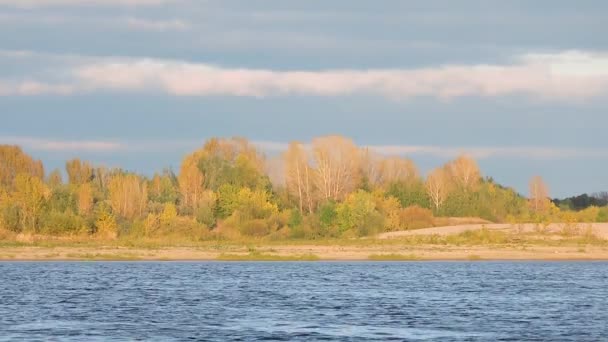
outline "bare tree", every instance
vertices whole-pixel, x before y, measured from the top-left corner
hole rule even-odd
[[[430,172],[427,177],[425,185],[429,196],[435,209],[438,210],[445,201],[450,192],[450,182],[449,175],[448,171],[444,168],[437,168]]]
[[[462,189],[466,191],[472,190],[479,182],[481,175],[479,168],[475,160],[465,155],[461,155],[456,159],[448,163],[447,166],[450,174],[454,182]]]
[[[315,178],[320,197],[326,200],[330,199],[339,200],[343,198],[352,191],[357,183],[359,174],[360,157],[359,150],[351,140],[340,136],[327,136],[314,139],[312,143],[312,148],[315,167]]]
[[[314,191],[312,178],[313,172],[309,164],[309,158],[307,153],[302,144],[297,142],[292,142],[284,155],[285,163],[285,179],[288,192],[298,198],[299,208],[302,213],[305,207],[310,214],[314,210],[313,205],[313,191]]]
[[[380,165],[380,183],[384,186],[396,182],[412,182],[419,178],[419,172],[414,162],[409,159],[396,156],[390,157],[383,160]]]
[[[530,207],[534,212],[542,212],[546,211],[549,207],[550,202],[549,195],[549,191],[547,186],[543,180],[540,176],[534,176],[530,181],[529,185],[530,197],[529,199]]]

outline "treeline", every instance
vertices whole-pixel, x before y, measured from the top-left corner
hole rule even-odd
[[[448,222],[447,217],[476,217],[495,222],[588,221],[608,221],[608,208],[591,206],[576,213],[563,206],[559,207],[549,199],[548,188],[539,176],[531,180],[529,197],[522,196],[512,189],[497,184],[490,178],[483,177],[475,160],[463,155],[422,176],[412,160],[398,156],[385,156],[357,146],[349,139],[337,135],[315,138],[310,145],[293,142],[281,156],[269,159],[244,138],[211,139],[201,148],[185,157],[178,172],[164,170],[150,178],[120,169],[110,169],[77,159],[68,161],[65,168],[66,182],[58,169],[45,175],[42,163],[27,155],[17,146],[0,145],[0,230],[16,234],[81,235],[112,239],[118,237],[162,237],[175,236],[188,239],[235,238],[243,236],[310,239],[367,236],[380,232],[427,227]]]

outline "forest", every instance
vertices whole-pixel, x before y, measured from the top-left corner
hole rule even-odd
[[[483,175],[474,159],[464,154],[422,176],[412,160],[399,156],[386,156],[358,146],[350,139],[338,135],[314,138],[310,144],[292,142],[280,156],[267,157],[245,138],[211,138],[199,149],[184,157],[179,170],[163,170],[150,177],[119,169],[111,169],[78,159],[67,160],[64,170],[45,171],[42,162],[31,157],[18,146],[0,145],[0,239],[19,234],[33,234],[45,236],[77,236],[98,239],[177,238],[187,240],[236,239],[243,237],[274,239],[320,239],[365,237],[384,232],[423,228],[446,224],[454,217],[478,218],[493,222],[514,223],[567,222],[607,222],[608,218],[607,195],[583,195],[562,200],[551,200],[548,187],[540,176],[531,177],[528,195],[521,194]]]

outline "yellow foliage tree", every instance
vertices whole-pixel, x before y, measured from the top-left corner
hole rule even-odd
[[[148,200],[147,183],[134,174],[117,174],[111,178],[108,188],[109,188],[109,198],[113,211],[119,215],[128,219],[132,219],[138,216],[142,216],[146,207]]]
[[[44,169],[41,161],[32,159],[33,158],[23,152],[20,147],[11,145],[0,145],[0,187],[4,187],[6,190],[12,188],[15,179],[18,174],[25,174],[34,177],[43,178],[44,174]]]
[[[91,211],[93,204],[93,191],[90,183],[85,183],[80,185],[78,189],[78,210],[81,215],[88,215]]]
[[[15,179],[14,190],[12,197],[15,202],[20,209],[21,225],[23,229],[36,230],[38,217],[43,207],[45,199],[51,195],[49,190],[39,177],[32,176],[28,174],[21,173],[17,175]]]

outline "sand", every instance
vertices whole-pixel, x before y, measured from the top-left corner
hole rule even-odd
[[[335,246],[306,245],[262,246],[256,246],[256,253],[276,256],[277,261],[284,257],[294,257],[312,255],[321,260],[369,260],[372,255],[393,255],[389,259],[442,260],[608,260],[608,248],[593,246],[573,246],[569,247],[531,246],[521,247],[507,246],[442,246],[434,245],[404,246],[397,244],[393,245]],[[5,247],[0,249],[0,260],[8,261],[25,260],[171,260],[216,260],[226,253],[246,257],[250,253],[247,248],[234,246],[229,250],[220,250],[209,248],[176,247],[157,249],[124,248],[116,247]]]
[[[240,255],[245,259],[256,259],[256,255],[262,255],[266,259],[304,258],[309,259],[344,261],[353,260],[369,260],[374,257],[382,259],[411,260],[608,260],[608,245],[566,245],[552,246],[524,244],[520,245],[491,245],[469,246],[441,245],[415,245],[400,243],[398,238],[413,235],[443,235],[456,234],[469,230],[476,230],[484,228],[509,232],[536,232],[539,228],[533,224],[514,225],[506,224],[467,224],[379,234],[377,241],[369,239],[359,241],[353,240],[348,243],[336,243],[322,242],[317,245],[313,244],[283,243],[238,245],[233,243],[187,247],[146,248],[105,246],[63,246],[57,247],[11,246],[0,247],[0,260],[11,261],[42,260],[46,261],[61,260],[164,260],[172,261],[199,260],[218,260],[227,255],[237,259]],[[608,239],[608,223],[595,223],[593,224],[580,224],[573,226],[581,232],[591,228],[597,236]],[[559,233],[566,227],[573,227],[562,224],[551,224],[544,228],[544,233]]]
[[[608,223],[581,223],[570,225],[562,223],[556,223],[550,224],[544,227],[534,224],[526,223],[528,224],[475,224],[459,225],[436,227],[405,231],[390,232],[379,234],[377,238],[382,239],[388,239],[414,235],[434,235],[432,234],[443,235],[457,234],[470,230],[478,230],[484,228],[492,230],[499,230],[507,232],[534,232],[541,228],[548,233],[558,233],[567,227],[578,229],[581,233],[590,227],[595,235],[608,240]]]

